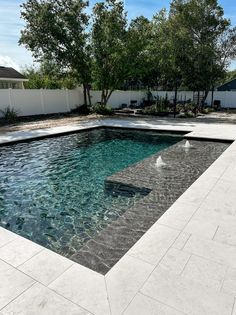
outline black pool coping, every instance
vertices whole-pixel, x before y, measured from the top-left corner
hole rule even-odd
[[[39,135],[23,139],[18,139],[10,140],[6,142],[0,142],[0,147],[13,145],[19,143],[28,143],[33,141],[42,140],[49,138],[54,138],[67,135],[75,134],[88,131],[90,130],[103,129],[112,129],[129,130],[148,132],[154,132],[162,134],[172,134],[177,136],[178,135],[185,135],[191,131],[184,131],[180,130],[172,131],[174,130],[156,129],[131,127],[128,127],[104,125],[100,125],[98,126],[86,126],[85,128],[76,130],[72,130],[64,131],[56,133],[43,135]],[[39,130],[45,130],[43,129],[36,129],[36,131]],[[32,132],[34,131],[33,129]]]
[[[125,189],[132,194],[136,190],[145,192],[143,197],[138,202],[86,243],[83,247],[70,257],[74,261],[104,275],[117,263],[120,259],[146,232],[169,208],[206,170],[229,146],[229,143],[221,142],[192,140],[193,149],[184,149],[183,147],[185,140],[183,140],[174,145],[155,154],[107,178],[104,184],[104,188],[112,193],[117,194],[122,193]],[[154,166],[156,159],[161,155],[167,166],[156,170]]]
[[[233,144],[232,143],[236,140],[232,139],[228,139],[212,138],[213,137],[208,138],[199,136],[183,135],[185,136],[183,138],[190,141],[193,140],[205,142],[204,141],[216,142],[223,143]]]
[[[75,130],[64,131],[62,132],[52,134],[42,135],[36,135],[38,136],[22,139],[18,139],[12,140],[5,142],[0,142],[0,147],[4,146],[8,146],[13,145],[19,143],[28,143],[33,141],[42,140],[49,138],[56,138],[62,136],[74,134],[89,131],[89,130],[100,129],[104,127],[102,126],[86,126],[86,128]],[[38,130],[45,130],[43,129],[35,129]]]
[[[82,129],[64,131],[56,133],[43,135],[39,135],[23,139],[18,139],[10,140],[6,142],[0,142],[0,147],[13,145],[19,143],[28,143],[34,141],[63,136],[66,135],[75,134],[91,130],[102,129],[114,129],[141,131],[148,132],[154,132],[162,134],[170,134],[178,136],[178,135],[182,135],[184,139],[193,140],[209,141],[216,142],[228,143],[232,143],[236,140],[234,139],[224,139],[211,137],[191,136],[192,131],[190,129],[189,131],[183,130],[176,130],[170,129],[172,130],[164,129],[155,129],[143,127],[124,126],[117,126],[107,125],[103,124],[105,125],[93,126],[86,126]],[[43,131],[45,129],[37,129],[33,130],[30,130],[33,132],[39,130]],[[47,129],[49,128],[44,128]]]

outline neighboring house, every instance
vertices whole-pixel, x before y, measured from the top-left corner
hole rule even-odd
[[[17,89],[24,89],[24,82],[29,81],[24,76],[14,69],[9,67],[0,66],[0,89],[10,89],[8,88]]]
[[[236,91],[236,78],[234,79],[233,79],[230,81],[225,83],[217,88],[217,91]]]

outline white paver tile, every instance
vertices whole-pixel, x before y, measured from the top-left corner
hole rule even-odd
[[[192,186],[180,197],[179,201],[187,203],[192,203],[193,205],[194,206],[199,207],[208,194],[212,188],[210,185],[207,187],[206,188],[204,184],[203,187],[192,187]]]
[[[162,267],[158,267],[152,274],[141,290],[142,293],[156,299],[160,302],[168,305],[189,315],[231,315],[234,302],[234,297],[222,293],[218,293],[213,290],[200,285],[197,283],[184,277],[177,275],[161,268]]]
[[[234,308],[232,314],[232,315],[236,315],[236,300],[235,302]]]
[[[200,283],[200,284],[216,290],[216,291],[219,290],[222,284],[227,268],[227,267],[222,265],[203,258],[199,257],[193,255],[188,262],[182,274],[182,276],[186,277]]]
[[[91,312],[97,315],[105,315],[110,314],[109,306],[104,276],[101,275],[93,271],[78,264],[75,264],[71,267],[58,278],[48,286],[61,295]]]
[[[35,281],[29,277],[25,275],[13,267],[4,262],[0,260],[0,309],[7,305],[7,304],[32,285]]]
[[[230,163],[228,161],[227,166],[227,167],[225,171],[222,176],[222,179],[230,182],[235,184],[236,182],[236,177],[235,179],[236,171],[236,165],[235,160]],[[235,156],[235,151],[233,151],[232,150],[231,154],[234,158]]]
[[[165,254],[169,248],[174,242],[179,235],[179,231],[176,230],[163,225],[155,224],[145,234],[128,252],[128,255],[141,259],[151,264],[156,265],[161,259]]]
[[[202,205],[202,207],[211,209],[218,213],[222,214],[223,215],[233,215],[236,213],[236,209],[235,205],[236,201],[236,196],[235,192],[234,194],[228,190],[227,192],[221,191],[221,193],[217,184],[216,188],[212,190],[205,200],[204,201]],[[226,180],[222,182],[226,184]]]
[[[62,274],[65,270],[69,268],[73,263],[72,261],[61,256],[49,250],[45,249],[34,256],[25,263],[19,266],[18,269],[29,275],[33,278],[45,285],[49,284]]]
[[[184,315],[184,313],[178,311],[151,298],[143,295],[143,294],[138,293],[137,295],[131,303],[123,314],[126,315]]]
[[[220,224],[216,234],[214,238],[215,241],[224,243],[230,245],[236,246],[236,217],[232,219],[231,222],[223,223]],[[236,208],[236,204],[235,202],[235,206]]]
[[[169,215],[164,213],[160,219],[159,218],[158,223],[164,226],[166,226],[177,230],[182,231],[186,225],[187,221],[183,220],[181,220],[181,217]]]
[[[40,252],[43,248],[35,243],[28,240],[22,237],[18,236],[16,239],[11,242],[0,248],[0,259],[1,259],[12,265],[16,267],[25,262],[36,254]]]
[[[162,224],[176,229],[183,230],[187,223],[195,212],[197,210],[198,206],[195,205],[190,203],[186,203],[178,201],[178,202],[174,203],[161,217],[158,221],[159,224]]]
[[[218,225],[211,222],[205,220],[195,219],[191,219],[184,229],[184,232],[190,233],[202,237],[200,238],[212,239],[214,236],[218,227]]]
[[[210,191],[214,188],[219,179],[219,175],[216,173],[212,176],[208,174],[205,174],[205,172],[191,185],[190,190],[195,189],[198,191],[200,191],[204,190],[204,192],[202,192],[202,197],[204,197],[208,195]],[[186,195],[188,195],[188,193],[186,190]]]
[[[190,233],[182,232],[181,233],[177,238],[173,245],[172,246],[172,247],[177,249],[182,250],[189,238],[191,234]]]
[[[17,235],[1,227],[0,228],[0,247],[1,247],[14,240],[17,236]]]
[[[217,181],[217,182],[211,191],[208,195],[208,198],[216,197],[218,198],[220,194],[224,193],[225,194],[227,193],[232,185],[232,183],[231,182],[227,180],[223,180],[222,177]],[[216,162],[220,163],[220,166],[223,163],[224,166],[228,165],[227,162],[224,161],[224,158],[222,161],[221,156],[214,164],[218,163]],[[220,162],[221,160],[222,162]]]
[[[213,261],[223,265],[230,266],[233,268],[236,268],[236,249],[235,247],[220,243],[210,240],[205,240],[198,238],[194,236],[191,236],[187,242],[183,250],[193,254],[194,254]]]
[[[234,295],[235,297],[236,295],[236,269],[232,268],[229,268],[226,273],[226,275],[223,284],[222,288],[222,292]]]
[[[143,284],[148,277],[151,273],[154,267],[151,265],[145,262],[127,255],[125,255],[107,274],[105,277],[106,278],[108,294],[111,308],[112,315],[120,315],[129,304]]]
[[[223,214],[225,213],[215,211],[215,209],[210,207],[211,206],[205,207],[207,206],[203,204],[197,211],[194,215],[193,218],[194,219],[203,221],[208,222],[214,225],[219,225],[224,223],[225,224],[232,223],[232,221],[235,221],[236,223],[236,217],[233,215],[227,214]]]
[[[174,248],[170,248],[169,250],[163,258],[160,263],[160,265],[161,267],[177,274],[180,274],[183,270],[185,266],[190,258],[191,255],[187,253],[180,250]]]
[[[40,284],[36,283],[29,289],[22,294],[16,299],[8,305],[1,311],[3,315],[11,315],[15,314],[20,315],[73,315],[87,315],[92,314],[62,297]]]

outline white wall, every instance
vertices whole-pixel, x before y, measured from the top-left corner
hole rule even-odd
[[[10,89],[8,90],[4,89],[0,91],[0,110],[4,110],[7,107],[13,108],[17,111],[19,116],[46,114],[68,112],[72,109],[83,104],[83,92],[81,89],[69,90],[24,90]],[[130,105],[130,100],[136,100],[139,105],[148,94],[144,91],[115,91],[112,95],[108,103],[113,108],[117,108],[124,104]],[[214,94],[214,100],[220,100],[222,108],[236,108],[236,92],[220,92],[216,91]],[[189,99],[193,100],[193,92],[189,91],[178,92],[178,101],[184,101]],[[174,97],[174,92],[158,91],[152,91],[153,96],[166,97],[167,94],[169,100],[173,101]],[[92,104],[95,104],[100,101],[101,91],[91,91],[92,100]],[[211,103],[211,93],[209,93],[207,100],[209,106]]]
[[[3,110],[7,107],[13,108],[17,111],[19,116],[37,115],[44,114],[59,113],[68,112],[72,109],[83,104],[83,95],[80,89],[72,90],[43,90],[45,89],[35,90],[31,89],[27,90],[10,89],[6,90],[0,90],[0,110]]]

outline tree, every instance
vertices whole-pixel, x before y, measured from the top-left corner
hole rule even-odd
[[[87,106],[87,96],[90,100],[89,86],[91,78],[91,63],[89,46],[87,42],[88,38],[86,31],[89,21],[89,17],[85,10],[88,5],[87,1],[79,0],[29,0],[20,7],[22,8],[21,15],[26,23],[26,27],[21,33],[20,44],[24,44],[33,54],[33,57],[38,61],[45,60],[51,60],[58,64],[63,71],[69,71],[77,81],[82,83],[84,88],[84,102]]]
[[[160,72],[160,83],[164,86],[175,91],[174,102],[174,116],[176,115],[177,95],[178,90],[182,82],[182,78],[183,78],[181,69],[182,57],[183,52],[184,48],[182,44],[182,33],[178,33],[176,27],[176,20],[171,13],[168,15],[165,9],[155,15],[153,19],[153,23],[155,30],[156,38],[155,40],[157,44],[156,51],[158,52],[158,56]]]
[[[201,91],[205,91],[203,102],[206,98],[210,90],[214,88],[215,84],[224,77],[226,68],[228,64],[229,59],[235,56],[235,30],[230,28],[230,21],[224,18],[224,11],[218,4],[217,0],[173,0],[171,4],[170,17],[174,22],[176,31],[176,35],[179,39],[179,43],[184,47],[180,64],[181,71],[186,85],[194,91]]]
[[[144,17],[143,15],[132,20],[128,28],[127,35],[127,59],[126,57],[127,65],[127,69],[126,86],[140,86],[145,87],[151,85],[152,77],[151,72],[152,74],[153,66],[152,59],[153,55],[150,54],[150,48],[152,32],[152,26],[151,21]]]
[[[76,87],[76,80],[72,77],[67,72],[65,73],[61,72],[61,68],[56,63],[49,61],[44,60],[40,65],[41,66],[37,68],[33,67],[27,67],[24,69],[22,69],[22,72],[29,82],[25,82],[25,88],[30,89],[60,89],[65,88],[72,89]]]
[[[220,84],[223,84],[232,80],[236,78],[236,69],[235,69],[231,71],[227,71],[226,75],[225,76],[221,81]]]
[[[123,3],[118,0],[106,0],[105,2],[101,2],[96,4],[93,9],[92,43],[91,41],[93,60],[93,76],[96,87],[102,90],[101,99],[101,104],[106,105],[113,91],[122,85],[126,77],[127,72],[126,65],[127,52],[126,47],[126,27],[127,21]]]

